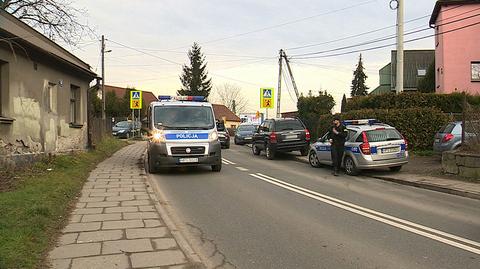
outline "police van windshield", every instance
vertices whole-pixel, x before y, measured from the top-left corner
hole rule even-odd
[[[160,107],[155,107],[154,112],[154,123],[156,128],[163,129],[170,129],[193,130],[207,130],[215,128],[215,122],[212,111],[211,107],[203,106],[162,106]]]

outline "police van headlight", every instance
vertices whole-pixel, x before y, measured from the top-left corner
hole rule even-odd
[[[165,134],[163,132],[159,131],[155,131],[152,136],[152,138],[153,142],[157,142],[157,143],[161,142],[165,142],[166,141],[165,136]]]
[[[217,141],[218,139],[218,135],[217,131],[214,131],[210,133],[209,136],[209,140],[210,142]]]

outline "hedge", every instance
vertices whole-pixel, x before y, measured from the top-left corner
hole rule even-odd
[[[352,119],[376,119],[382,122],[393,126],[402,133],[409,143],[409,148],[416,150],[427,150],[432,149],[435,133],[444,125],[450,121],[450,117],[437,108],[408,108],[406,109],[370,109],[350,111],[336,115],[343,120]],[[312,130],[314,137],[322,136],[331,127],[334,115],[327,114],[320,116],[316,125]]]
[[[463,105],[463,94],[461,93],[444,94],[426,93],[404,93],[400,94],[390,93],[385,94],[355,97],[347,101],[346,111],[368,109],[401,109],[419,107],[435,107],[446,113],[461,113]],[[480,107],[480,96],[467,95],[467,101],[474,106]]]

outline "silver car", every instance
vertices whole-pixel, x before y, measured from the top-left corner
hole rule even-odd
[[[342,162],[344,169],[348,175],[357,175],[363,169],[388,168],[392,171],[400,171],[402,166],[408,163],[407,141],[403,137],[398,130],[393,127],[386,124],[379,123],[375,120],[354,120],[350,121],[343,121],[348,131],[345,146],[345,153]],[[332,165],[331,154],[331,144],[328,139],[328,132],[322,138],[318,139],[316,143],[312,144],[308,155],[310,165],[318,168],[321,164]]]
[[[435,135],[434,141],[433,148],[435,152],[440,153],[447,151],[458,149],[461,145],[462,139],[462,124],[461,120],[456,122],[452,122],[447,124],[440,129]]]

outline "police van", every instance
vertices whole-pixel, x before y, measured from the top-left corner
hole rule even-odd
[[[364,119],[360,120],[347,120],[343,122],[348,132],[345,144],[345,151],[342,163],[347,175],[358,175],[362,169],[388,168],[392,171],[400,171],[403,165],[408,164],[408,146],[407,141],[399,131],[391,126],[380,122],[374,119]],[[312,144],[308,155],[310,165],[318,168],[321,164],[332,165],[331,152],[331,144],[328,138],[328,131],[324,136],[318,139],[316,143]]]
[[[149,132],[149,137],[147,153],[148,153],[148,170],[151,174],[157,172],[159,168],[173,167],[196,166],[211,166],[212,170],[216,172],[221,171],[222,166],[221,147],[218,136],[213,108],[211,104],[207,102],[203,96],[159,96],[159,101],[151,103],[148,109],[147,123]]]

